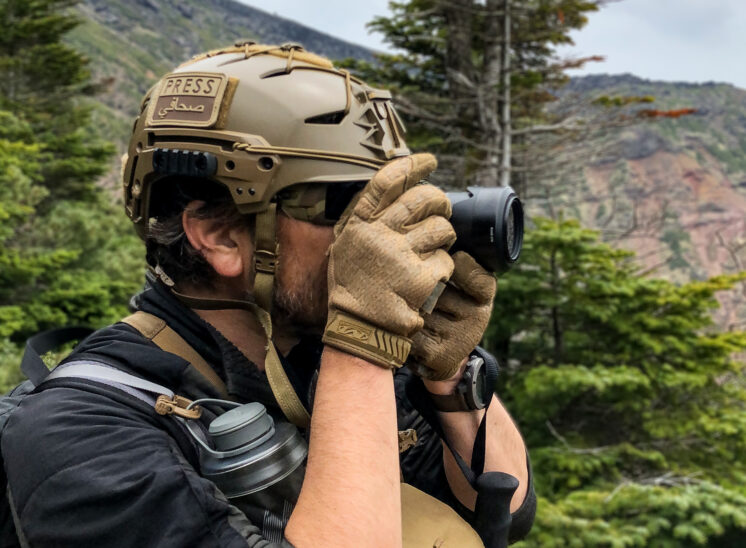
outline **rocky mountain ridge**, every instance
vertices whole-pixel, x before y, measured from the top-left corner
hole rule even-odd
[[[627,126],[605,137],[604,153],[586,163],[580,183],[574,191],[578,206],[574,212],[585,224],[602,230],[609,240],[637,252],[642,270],[682,282],[746,270],[746,91],[727,84],[709,82],[701,84],[658,82],[627,75],[596,75],[573,79],[562,93],[583,95],[588,99],[603,96],[649,96],[655,99],[650,107],[660,110],[695,108],[694,114]],[[746,326],[746,288],[741,287],[721,297],[723,308],[718,314],[718,322],[728,327]]]

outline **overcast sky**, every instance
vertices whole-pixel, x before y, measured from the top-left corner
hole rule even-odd
[[[604,55],[607,61],[593,64],[572,74],[581,74],[594,72],[619,73],[628,72],[651,79],[695,82],[712,81],[729,82],[746,89],[746,0],[620,0],[591,15],[588,26],[572,35],[577,45],[559,50],[562,56]],[[303,0],[240,0],[245,3],[299,22],[340,38],[379,50],[387,50],[379,35],[369,35],[364,25],[375,16],[388,14],[388,0],[326,0],[322,3]]]

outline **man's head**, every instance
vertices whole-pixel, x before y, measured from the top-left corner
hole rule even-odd
[[[331,227],[351,198],[387,160],[410,153],[402,137],[404,130],[387,92],[376,90],[320,58],[292,45],[277,47],[244,43],[197,57],[158,82],[145,97],[133,133],[123,171],[126,210],[146,244],[148,263],[166,280],[170,278],[179,286],[210,288],[213,292],[235,295],[241,291],[253,291],[259,303],[268,309],[272,285],[276,286],[275,307],[296,322],[321,323],[318,312],[325,309],[325,256],[332,237]]]

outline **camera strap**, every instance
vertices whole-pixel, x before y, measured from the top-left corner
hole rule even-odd
[[[484,471],[486,447],[486,419],[491,400],[487,402],[484,415],[480,423],[475,438],[472,452],[471,467],[467,464],[458,452],[452,446],[444,432],[436,411],[430,402],[429,397],[422,381],[418,378],[412,378],[406,385],[406,393],[409,400],[441,439],[453,456],[459,468],[471,487],[476,490],[476,480]]]

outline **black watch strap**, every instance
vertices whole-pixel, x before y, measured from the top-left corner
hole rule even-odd
[[[463,393],[459,392],[452,394],[444,395],[428,393],[434,408],[439,411],[444,412],[450,412],[471,411],[476,410],[471,407],[468,404]]]
[[[484,359],[478,355],[472,354],[467,364],[462,377],[457,385],[453,394],[445,395],[430,394],[433,405],[438,411],[447,412],[451,412],[472,411],[485,408],[486,403],[486,399],[482,393],[477,393],[478,385],[484,387],[485,376]]]

